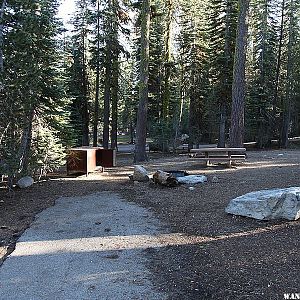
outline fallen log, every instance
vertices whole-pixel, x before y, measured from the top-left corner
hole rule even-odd
[[[178,185],[178,180],[172,174],[159,170],[153,174],[153,180],[155,184],[158,184],[169,187],[174,187]]]

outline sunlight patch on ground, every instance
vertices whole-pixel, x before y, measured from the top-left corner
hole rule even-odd
[[[243,168],[250,169],[261,169],[265,168],[282,167],[296,167],[300,165],[297,163],[278,163],[280,162],[275,163],[271,163],[264,161],[262,161],[254,165],[250,164],[249,165],[245,164],[243,167]]]
[[[92,252],[111,251],[115,250],[136,249],[157,248],[169,246],[174,246],[198,244],[206,243],[229,239],[256,235],[282,229],[289,225],[298,225],[295,223],[285,223],[281,224],[252,230],[243,232],[230,233],[214,237],[202,236],[188,236],[181,233],[176,233],[153,235],[142,235],[120,236],[97,237],[81,238],[45,241],[21,242],[18,243],[18,252],[14,256],[27,256],[51,254],[75,253]]]

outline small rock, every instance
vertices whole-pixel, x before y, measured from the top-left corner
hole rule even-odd
[[[20,188],[26,188],[31,186],[32,184],[33,186],[34,180],[32,177],[28,176],[25,177],[23,177],[17,182],[17,186]]]
[[[217,176],[213,176],[212,181],[212,183],[218,183],[219,182],[219,178]]]
[[[196,188],[192,187],[187,188],[191,191],[196,190],[194,189]]]
[[[110,232],[112,230],[109,228],[105,228],[104,231],[106,232]]]
[[[92,285],[91,284],[88,288],[89,291],[92,291],[96,289],[96,286]]]

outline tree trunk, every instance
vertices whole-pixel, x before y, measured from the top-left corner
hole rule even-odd
[[[113,149],[117,149],[117,140],[118,120],[118,102],[119,83],[118,85],[119,72],[118,57],[115,57],[114,59],[112,71],[112,87],[111,91],[112,97],[112,118],[111,139],[111,148]]]
[[[86,58],[85,51],[86,53],[85,44],[85,34],[83,34],[83,50],[82,54],[83,66],[82,87],[83,92],[82,105],[82,145],[85,146],[89,146],[89,121],[88,100],[88,89],[86,65]]]
[[[244,137],[244,120],[245,86],[245,68],[246,56],[247,34],[248,28],[247,23],[247,19],[249,7],[249,0],[239,0],[239,15],[238,19],[237,32],[235,52],[233,72],[232,99],[231,123],[230,134],[230,147],[243,147]]]
[[[110,100],[111,84],[110,79],[111,81],[111,67],[110,56],[109,58],[108,56],[107,61],[105,76],[104,99],[103,121],[103,147],[108,150],[109,144],[109,128],[110,108]]]
[[[263,7],[263,14],[261,18],[263,23],[261,27],[261,52],[259,55],[259,97],[261,105],[258,107],[257,112],[258,117],[257,122],[257,132],[256,136],[257,148],[262,149],[260,148],[271,147],[271,142],[272,136],[271,123],[273,122],[272,118],[268,118],[265,112],[266,110],[266,103],[268,103],[270,95],[268,95],[268,85],[270,84],[267,76],[268,72],[266,65],[267,56],[268,56],[267,50],[268,36],[267,38],[268,26],[268,18],[269,14],[268,9],[268,0],[264,0]]]
[[[119,5],[118,0],[112,0],[112,7],[114,14],[112,20],[112,26],[111,24],[112,29],[111,33],[112,37],[113,52],[112,67],[112,76],[111,83],[112,81],[111,90],[111,107],[112,111],[111,116],[112,121],[111,126],[111,149],[117,149],[117,142],[118,120],[118,114],[119,92],[119,58],[118,35],[118,11]]]
[[[94,119],[93,138],[93,145],[95,148],[98,144],[98,132],[99,114],[99,88],[100,82],[99,84],[100,78],[100,73],[99,66],[97,66],[96,75],[96,87],[95,100],[94,115]]]
[[[275,91],[272,108],[272,129],[274,135],[276,132],[276,116],[278,100],[279,84],[280,71],[282,54],[284,30],[285,1],[286,0],[282,0],[282,8],[280,29],[280,33],[278,49],[277,63],[275,79]]]
[[[171,41],[172,27],[172,23],[173,5],[172,0],[166,0],[166,7],[167,11],[166,22],[165,41],[164,66],[165,71],[164,74],[164,87],[163,96],[162,115],[163,121],[167,121],[169,115],[170,93],[170,87],[171,65],[171,48],[172,44]]]
[[[141,15],[141,52],[140,71],[139,94],[139,104],[137,116],[136,135],[135,156],[133,161],[137,162],[147,161],[146,145],[147,125],[148,98],[148,91],[149,69],[149,44],[150,22],[150,0],[143,0]]]
[[[223,98],[219,100],[221,101],[220,106],[219,128],[219,132],[218,143],[217,147],[225,147],[226,133],[226,127],[227,111],[226,107],[228,102],[229,102],[230,93],[228,90],[229,86],[228,84],[229,78],[225,75],[223,80],[222,87],[224,92],[220,94]],[[225,70],[229,70],[230,66],[229,62],[230,58],[230,48],[229,44],[230,34],[230,17],[232,5],[231,1],[227,0],[226,4],[225,35],[224,53],[225,59]]]
[[[226,103],[224,100],[220,105],[220,112],[219,135],[217,148],[218,147],[224,148],[225,147],[226,131]]]
[[[3,62],[3,37],[4,23],[3,19],[4,15],[4,11],[6,6],[6,0],[3,0],[0,12],[0,92],[2,91],[4,87],[3,86],[3,73],[4,69]]]
[[[28,175],[29,159],[31,146],[32,134],[33,121],[35,113],[35,109],[31,109],[29,112],[29,117],[23,130],[22,135],[21,142],[18,155],[19,164],[19,168],[18,173],[22,175]]]
[[[295,34],[293,29],[295,25],[294,18],[294,0],[291,0],[289,10],[289,32],[288,34],[289,38],[287,52],[288,57],[287,60],[287,75],[286,94],[285,99],[283,105],[284,105],[283,112],[283,122],[281,130],[280,147],[287,148],[288,146],[288,137],[291,117],[291,113],[292,105],[294,76],[293,72],[294,60],[293,54],[294,38]]]
[[[183,66],[181,66],[180,77],[180,99],[179,108],[177,112],[176,111],[175,128],[174,146],[173,148],[176,153],[176,151],[177,143],[179,135],[181,132],[181,127],[183,112],[184,101],[184,97],[185,97],[183,84],[184,72]]]
[[[130,129],[129,127],[130,131],[130,144],[133,145],[134,143],[134,128],[132,119],[132,115],[130,118],[131,118],[130,121]]]
[[[198,131],[196,127],[196,119],[197,117],[195,112],[196,110],[196,101],[194,89],[195,83],[195,73],[194,68],[191,72],[190,81],[191,79],[191,84],[189,94],[190,101],[189,108],[189,125],[188,123],[189,129],[189,135],[188,150],[192,149],[196,141],[197,143],[195,136],[196,138],[197,131]]]
[[[3,19],[4,15],[4,11],[6,6],[6,0],[4,0],[2,3],[0,13],[0,74],[4,73],[3,72],[3,37],[4,23]],[[1,87],[1,81],[0,83],[0,89]]]
[[[100,63],[99,59],[100,51],[100,5],[99,0],[98,0],[97,5],[97,56],[96,77],[96,86],[95,99],[94,116],[93,141],[93,145],[95,148],[98,144],[98,133],[99,113],[99,98],[100,78]]]

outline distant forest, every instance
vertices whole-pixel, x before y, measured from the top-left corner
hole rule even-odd
[[[13,178],[26,174],[32,174],[51,171],[64,164],[65,150],[73,146],[102,146],[106,148],[117,148],[119,138],[135,144],[135,162],[147,160],[146,144],[149,140],[160,150],[166,152],[177,147],[185,136],[190,148],[203,143],[217,143],[220,148],[226,145],[240,147],[245,142],[255,142],[258,148],[269,148],[275,140],[278,147],[288,148],[288,137],[299,136],[300,82],[300,2],[295,0],[82,0],[76,0],[76,10],[71,19],[72,30],[66,30],[57,15],[60,0],[0,0],[0,173]]]

